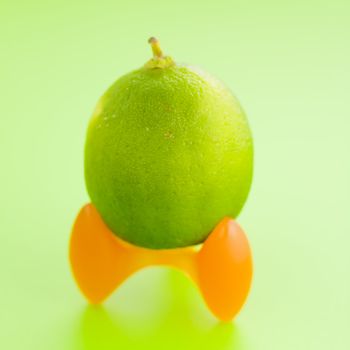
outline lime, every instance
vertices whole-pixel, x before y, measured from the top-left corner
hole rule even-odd
[[[85,150],[85,180],[90,198],[108,227],[119,237],[136,245],[157,249],[173,248],[201,243],[224,216],[237,217],[247,197],[251,185],[253,164],[253,150],[252,137],[246,117],[238,101],[220,81],[195,67],[176,64],[169,56],[164,56],[156,39],[150,38],[154,57],[142,67],[121,77],[107,90],[98,103],[88,128]]]

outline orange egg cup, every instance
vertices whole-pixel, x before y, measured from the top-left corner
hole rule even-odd
[[[229,321],[238,313],[246,299],[250,288],[252,276],[252,257],[248,241],[242,229],[233,219],[226,217],[218,224],[201,246],[195,246],[172,249],[156,250],[139,247],[123,241],[109,230],[92,204],[87,204],[80,211],[74,224],[71,236],[69,256],[74,277],[80,289],[90,303],[97,304],[102,302],[133,273],[147,266],[165,265],[180,269],[196,283],[208,307],[217,318],[224,321]]]

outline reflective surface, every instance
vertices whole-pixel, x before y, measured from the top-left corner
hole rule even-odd
[[[231,323],[221,323],[213,321],[207,313],[193,305],[193,295],[195,291],[188,287],[186,280],[175,271],[169,272],[162,271],[162,285],[157,285],[164,294],[155,300],[152,309],[148,308],[147,313],[141,308],[140,312],[130,315],[126,307],[124,313],[121,306],[107,307],[97,307],[87,306],[82,313],[79,330],[82,344],[84,349],[96,349],[102,345],[106,350],[120,347],[125,348],[176,349],[183,348],[210,349],[214,348],[224,349],[235,344],[239,345],[240,338],[238,329]],[[157,309],[159,302],[164,303],[162,307]],[[164,298],[165,293],[169,295]]]

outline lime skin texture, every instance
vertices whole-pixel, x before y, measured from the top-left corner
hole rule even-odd
[[[143,67],[120,78],[107,90],[98,103],[88,128],[85,150],[85,178],[89,196],[106,224],[116,235],[126,241],[139,246],[156,249],[166,249],[193,245],[203,242],[216,225],[226,216],[236,218],[243,206],[251,186],[253,165],[253,148],[251,132],[245,115],[237,100],[221,82],[197,68],[176,64],[167,57],[163,60],[151,61]]]

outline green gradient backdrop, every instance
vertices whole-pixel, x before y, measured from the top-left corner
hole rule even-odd
[[[77,1],[2,1],[0,5],[0,152],[1,159],[0,186],[0,235],[0,348],[40,350],[97,349],[242,349],[250,350],[349,349],[350,301],[349,267],[350,263],[349,177],[350,121],[349,95],[350,67],[350,6],[348,0],[320,1],[222,1]],[[255,279],[249,301],[233,324],[220,324],[207,311],[194,286],[178,272],[157,268],[142,271],[131,279],[101,308],[89,308],[72,281],[67,260],[67,249],[70,227],[79,208],[88,200],[83,181],[83,144],[88,119],[98,98],[114,79],[128,71],[140,66],[151,56],[146,40],[150,35],[158,35],[165,51],[179,61],[196,64],[223,79],[239,97],[248,114],[255,137],[256,167],[253,190],[239,220],[250,237],[255,259]]]

